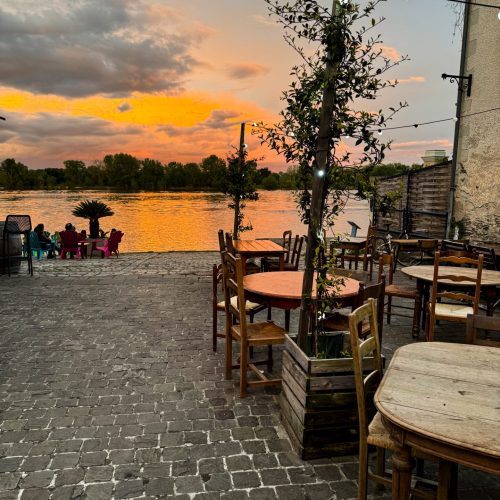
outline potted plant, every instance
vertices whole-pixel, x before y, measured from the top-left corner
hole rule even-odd
[[[292,70],[294,80],[282,98],[285,104],[280,121],[272,127],[262,125],[260,139],[299,168],[300,186],[297,197],[302,219],[308,224],[308,239],[298,332],[296,339],[287,336],[283,361],[283,391],[281,397],[282,418],[293,442],[303,458],[356,452],[358,431],[356,398],[351,358],[347,357],[327,359],[319,356],[317,339],[321,332],[321,324],[326,305],[331,302],[337,282],[328,277],[322,228],[332,225],[336,215],[341,211],[350,192],[355,191],[361,196],[367,196],[370,190],[369,168],[381,163],[388,145],[381,142],[379,133],[394,114],[407,103],[401,103],[386,116],[380,111],[358,109],[366,99],[372,102],[381,90],[397,83],[383,80],[383,74],[405,59],[391,60],[383,55],[380,37],[370,37],[369,32],[383,20],[371,17],[380,0],[372,0],[363,7],[351,0],[334,0],[330,9],[316,0],[265,0],[271,12],[286,29],[285,39],[300,56],[303,63]],[[313,301],[311,292],[316,275],[317,299]]]
[[[90,238],[100,238],[100,230],[99,219],[105,217],[114,215],[114,213],[108,205],[98,200],[84,200],[77,205],[72,212],[74,216],[84,218],[89,220],[89,230]]]

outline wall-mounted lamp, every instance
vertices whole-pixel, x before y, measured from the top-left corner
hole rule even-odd
[[[453,75],[449,75],[444,73],[441,75],[443,79],[450,79],[451,83],[457,82],[459,89],[463,92],[467,91],[467,96],[470,97],[471,95],[472,77],[472,73],[467,76]]]

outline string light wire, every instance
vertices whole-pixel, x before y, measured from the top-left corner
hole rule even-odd
[[[500,9],[500,5],[495,5],[487,4],[476,2],[469,1],[465,0],[448,0],[448,1],[474,6],[488,7],[498,9]]]

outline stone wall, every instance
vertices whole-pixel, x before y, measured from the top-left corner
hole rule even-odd
[[[465,235],[474,241],[491,242],[500,242],[500,109],[462,118],[460,122],[457,160],[455,181],[456,185],[454,215],[455,220],[463,222],[465,229]],[[500,23],[495,8],[471,6],[463,75],[473,75],[471,96],[463,95],[461,116],[500,107]],[[485,4],[497,5],[491,0],[483,0]]]

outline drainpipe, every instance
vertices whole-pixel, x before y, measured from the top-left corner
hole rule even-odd
[[[460,124],[460,119],[462,108],[462,103],[464,91],[461,89],[461,85],[458,85],[458,91],[456,111],[456,116],[457,120],[455,124],[453,150],[451,170],[451,178],[449,199],[448,206],[448,213],[446,227],[446,234],[449,238],[453,237],[450,233],[451,229],[451,221],[454,215],[454,209],[456,189],[456,180],[457,162]],[[459,74],[463,76],[465,69],[466,56],[467,46],[467,41],[469,28],[470,2],[465,5],[464,15],[463,34],[461,51],[460,70]]]

